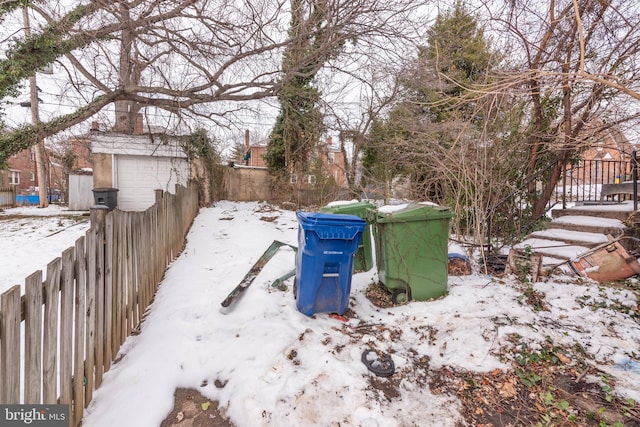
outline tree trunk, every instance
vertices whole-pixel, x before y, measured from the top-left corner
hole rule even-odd
[[[340,141],[340,147],[344,160],[345,174],[348,188],[350,193],[357,197],[363,192],[358,188],[360,183],[356,182],[356,173],[359,162],[359,154],[362,148],[364,136],[359,132],[355,131],[351,133],[351,142],[350,159],[347,155],[347,148],[345,142],[345,138],[341,136]]]
[[[120,86],[125,88],[140,84],[140,79],[135,70],[135,61],[133,57],[133,45],[136,35],[128,26],[125,26],[121,33],[121,41],[119,63],[119,80]],[[115,120],[114,131],[131,134],[135,131],[137,113],[141,109],[134,102],[127,100],[123,100],[114,102],[115,116]],[[122,4],[120,8],[121,14],[121,22],[126,23],[131,21],[130,13],[127,5]]]
[[[36,163],[36,170],[39,198],[39,207],[43,208],[48,206],[48,202],[47,191],[48,183],[45,164],[45,155],[44,140],[40,139],[34,147]],[[30,78],[31,105],[32,115],[32,122],[37,125],[40,122],[39,117],[39,111],[36,80],[35,75]]]
[[[551,172],[551,174],[542,191],[541,197],[536,199],[533,205],[532,214],[532,221],[535,221],[542,217],[546,212],[546,207],[549,202],[558,181],[565,168],[565,161],[563,160],[558,162]]]
[[[47,189],[48,185],[45,165],[44,162],[45,152],[43,139],[40,138],[34,148],[35,152],[36,166],[36,171],[39,196],[39,207],[43,208],[48,206]],[[32,75],[29,80],[30,84],[30,105],[32,116],[32,123],[37,126],[40,123],[39,112],[39,106],[38,91],[36,77],[36,70],[34,70]],[[25,28],[25,35],[27,38],[31,36],[31,30],[30,26],[28,8],[23,8],[23,16]]]

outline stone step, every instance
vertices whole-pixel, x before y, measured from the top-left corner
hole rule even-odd
[[[571,275],[576,274],[570,266],[567,259],[560,259],[552,257],[543,256],[542,260],[541,271],[542,275],[546,276],[552,273],[561,273]]]
[[[510,273],[517,274],[525,269],[529,270],[532,280],[538,281],[543,277],[559,273],[563,274],[574,275],[575,271],[571,268],[569,260],[546,256],[537,253],[527,256],[525,252],[519,251],[518,252],[510,251],[505,267],[505,271]]]
[[[546,257],[562,260],[566,260],[575,258],[583,253],[588,252],[591,248],[586,246],[569,244],[558,241],[554,241],[546,239],[542,239],[533,237],[535,238],[528,238],[522,242],[515,245],[514,248],[521,250],[526,250],[527,247],[530,247],[531,251]]]
[[[568,230],[561,228],[550,228],[548,229],[542,230],[531,233],[528,237],[531,238],[545,239],[551,241],[563,242],[566,244],[583,246],[591,248],[608,241],[606,234],[578,231]]]
[[[624,234],[626,227],[621,220],[601,217],[595,219],[591,216],[569,215],[565,215],[554,219],[550,222],[545,223],[545,229],[562,229],[572,231],[610,235],[615,238]]]
[[[552,209],[551,214],[552,218],[558,218],[564,216],[586,216],[590,217],[615,219],[623,221],[626,220],[633,211],[633,202],[626,202],[628,203],[623,203],[596,205],[585,205],[577,206],[566,209]]]
[[[623,221],[627,221],[633,212],[633,202],[609,203],[578,206],[567,209],[555,209],[551,211],[552,221],[545,223],[545,229],[533,232],[523,241],[513,247],[523,253],[529,252],[541,256],[540,274],[544,275],[562,272],[570,274],[576,274],[570,267],[568,261],[590,253],[595,248],[606,243],[612,239],[617,239],[623,236],[629,230]]]

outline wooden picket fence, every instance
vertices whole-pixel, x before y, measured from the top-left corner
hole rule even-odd
[[[139,326],[169,263],[182,251],[189,228],[198,211],[198,192],[195,183],[186,188],[177,186],[175,195],[157,190],[155,204],[144,212],[110,211],[101,207],[91,208],[91,228],[60,256],[48,264],[45,278],[40,270],[25,278],[25,294],[21,296],[21,288],[18,284],[0,295],[0,403],[51,404],[70,404],[71,426],[78,426],[95,390],[100,386],[104,373],[108,371],[125,339]],[[21,336],[21,323],[24,322],[24,336]]]

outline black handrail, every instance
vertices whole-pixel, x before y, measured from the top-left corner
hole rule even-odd
[[[581,160],[576,163],[567,165],[563,171],[564,177],[570,181],[568,186],[563,185],[563,193],[565,197],[571,197],[571,200],[578,203],[585,202],[595,202],[600,203],[600,193],[602,188],[601,184],[612,184],[630,180],[632,171],[633,161],[619,160]],[[567,194],[567,186],[570,190],[570,195]]]
[[[513,199],[520,194],[531,194],[531,185],[540,180],[541,177],[544,178],[546,174],[550,174],[551,171],[558,166],[560,160],[558,159],[548,165],[530,177],[525,181],[520,186],[505,197],[493,205],[491,209],[489,209],[487,217],[487,239],[489,252],[492,251],[491,235],[492,230],[491,227],[494,215],[496,211],[500,206]],[[555,200],[553,204],[551,204],[553,198],[550,199],[545,208],[545,213],[558,202],[558,195],[555,191]],[[548,179],[543,179],[543,189],[546,185]],[[533,223],[528,225],[529,228],[534,222],[530,221]]]
[[[577,203],[601,203],[601,195],[602,184],[611,184],[621,182],[630,178],[633,183],[633,190],[634,210],[638,210],[638,166],[637,151],[632,151],[631,161],[617,160],[581,160],[576,163],[565,163],[562,172],[562,189],[561,194],[556,188],[545,207],[544,214],[559,202],[561,197],[563,209],[566,209],[566,203],[569,199]],[[498,208],[509,201],[513,201],[520,195],[525,195],[529,198],[529,202],[535,202],[535,193],[530,190],[534,182],[542,181],[542,187],[546,188],[551,170],[559,165],[560,160],[555,160],[522,183],[520,187],[516,189],[493,205],[487,212],[487,234],[488,250],[492,251],[492,226],[493,218]],[[525,231],[532,227],[539,218],[529,218]],[[522,215],[522,210],[518,213]],[[519,231],[523,231],[522,227]]]
[[[548,172],[560,162],[557,160],[538,172],[524,182],[521,186],[505,197],[499,201],[492,207],[491,211],[495,211],[495,209],[510,199],[511,199],[517,194],[526,190],[527,191],[529,190],[531,183],[532,183],[545,173]]]

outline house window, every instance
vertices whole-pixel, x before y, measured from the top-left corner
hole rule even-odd
[[[295,174],[291,174],[290,177],[290,183],[294,184],[297,183],[297,175]]]
[[[16,171],[9,171],[8,178],[10,186],[11,185],[19,185],[20,183],[20,172]]]
[[[29,159],[30,161],[34,161],[35,159],[35,152],[34,148],[31,148],[29,152]]]
[[[315,184],[316,182],[316,176],[314,175],[306,175],[305,178],[306,183],[309,184]]]
[[[35,181],[35,174],[34,172],[30,172],[30,181],[33,181],[31,182]]]
[[[330,164],[334,164],[335,162],[335,153],[333,152],[329,152],[328,155],[328,163]]]

